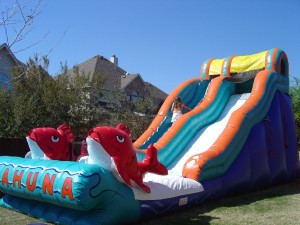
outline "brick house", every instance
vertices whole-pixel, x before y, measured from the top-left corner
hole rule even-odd
[[[79,72],[87,74],[90,78],[92,80],[94,76],[99,75],[106,79],[100,88],[104,95],[99,102],[104,104],[110,101],[104,96],[110,96],[114,92],[122,92],[127,100],[134,103],[139,99],[151,99],[156,106],[160,106],[168,95],[151,83],[144,81],[140,74],[131,74],[118,66],[118,59],[116,56],[112,56],[109,60],[102,56],[98,55],[76,66],[79,70]],[[0,45],[0,88],[8,90],[12,89],[12,83],[10,82],[12,78],[13,68],[17,66],[22,69],[24,69],[25,65],[17,59],[10,49],[8,45],[5,43]],[[74,66],[73,69],[69,70],[67,74],[74,75]]]
[[[131,74],[126,71],[118,66],[118,59],[114,54],[109,60],[103,56],[97,55],[90,59],[77,65],[76,66],[79,71],[79,73],[83,73],[89,76],[91,81],[96,75],[102,76],[105,80],[101,87],[100,87],[105,96],[107,96],[114,92],[120,92],[124,94],[126,99],[131,102],[135,102],[139,99],[146,99],[151,98],[154,104],[158,106],[161,105],[168,95],[164,92],[152,84],[143,80],[140,74]],[[67,72],[71,77],[75,75],[73,66],[73,68]],[[104,103],[109,100],[104,97],[100,100]]]

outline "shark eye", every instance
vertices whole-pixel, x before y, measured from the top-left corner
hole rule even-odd
[[[125,139],[123,138],[125,137],[120,136],[116,136],[117,140],[121,143],[123,143]]]
[[[56,142],[55,143],[59,141],[59,138],[56,136],[52,136],[51,138],[52,142]]]

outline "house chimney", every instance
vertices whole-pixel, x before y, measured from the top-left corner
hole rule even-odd
[[[115,64],[115,66],[118,66],[118,57],[117,59],[116,55],[113,55],[110,59],[111,62]]]

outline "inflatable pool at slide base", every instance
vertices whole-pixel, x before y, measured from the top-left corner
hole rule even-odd
[[[168,96],[157,115],[149,127],[132,146],[136,151],[139,170],[144,169],[142,181],[135,177],[127,167],[122,167],[122,160],[126,155],[118,157],[105,143],[98,143],[97,137],[90,132],[87,138],[87,156],[78,162],[6,156],[0,156],[0,191],[6,194],[1,200],[0,205],[47,222],[69,225],[98,225],[131,224],[150,219],[218,198],[235,195],[268,187],[277,184],[291,182],[299,177],[299,158],[297,149],[296,132],[293,110],[289,93],[288,61],[286,54],[281,50],[276,48],[252,55],[207,60],[202,66],[200,77],[182,83]],[[185,113],[171,125],[171,105],[176,96],[182,97],[184,103],[194,110]],[[163,164],[167,169],[167,174],[158,175],[153,167],[145,167],[146,163],[155,160],[155,152],[144,152],[151,143],[157,152],[158,162]],[[116,128],[108,128],[113,131],[108,135],[116,135],[109,143],[116,141],[121,145],[130,137]]]

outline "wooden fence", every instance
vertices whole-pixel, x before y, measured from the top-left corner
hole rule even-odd
[[[29,150],[28,144],[27,143],[26,138],[0,138],[0,156],[13,156],[24,157],[25,155]],[[0,191],[0,198],[3,197],[4,194]]]
[[[28,144],[27,143],[26,138],[0,138],[0,156],[15,156],[24,157],[25,155],[29,150]]]

